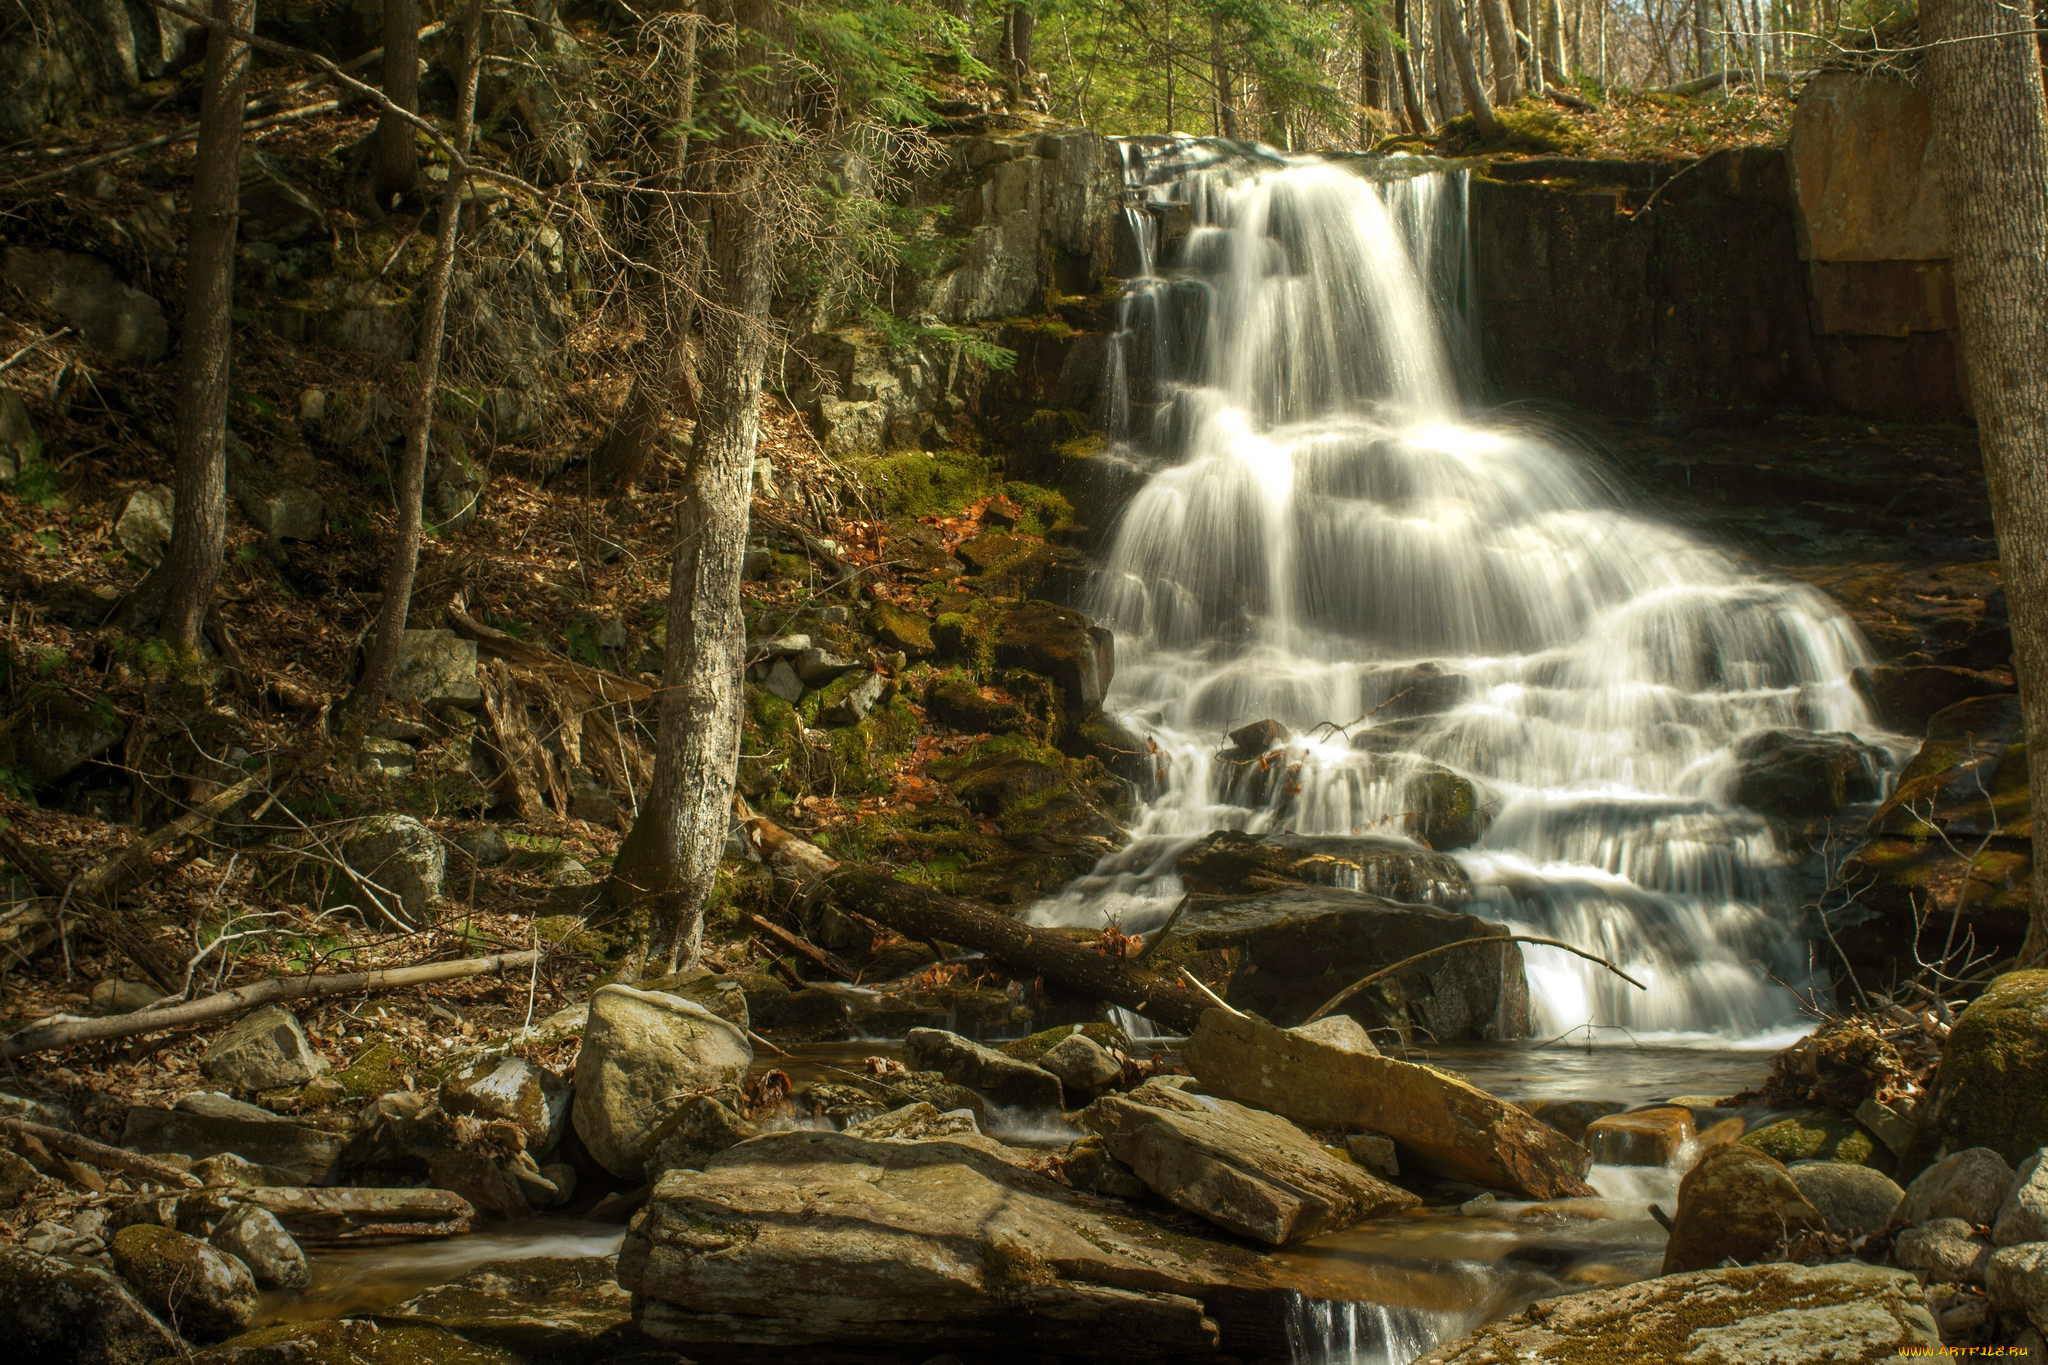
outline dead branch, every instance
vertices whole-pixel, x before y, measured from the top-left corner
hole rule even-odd
[[[777,925],[758,914],[749,914],[751,922],[837,979],[850,982],[856,978],[853,970],[835,956],[798,935]]]
[[[167,992],[178,990],[179,977],[157,953],[146,938],[94,896],[78,894],[77,881],[64,879],[38,852],[21,840],[12,827],[0,831],[0,852],[48,894],[59,899],[58,920],[62,919],[65,909],[74,901],[81,907],[82,917],[99,937],[148,975],[159,988]]]
[[[477,643],[480,654],[552,676],[556,680],[607,703],[648,701],[656,694],[653,688],[610,672],[582,664],[488,626],[474,619],[453,603],[446,610],[448,620],[456,633]]]
[[[1346,987],[1328,1000],[1303,1022],[1312,1023],[1324,1017],[1365,986],[1426,958],[1464,946],[1515,943],[1526,943],[1559,948],[1602,966],[1639,990],[1647,990],[1646,986],[1609,960],[1565,942],[1545,937],[1518,935],[1499,935],[1464,939],[1437,946],[1375,971]]]
[[[21,1030],[0,1040],[0,1060],[10,1060],[28,1053],[158,1031],[230,1017],[267,1004],[296,999],[372,992],[456,979],[531,965],[539,959],[535,949],[485,957],[345,974],[270,979],[187,1003],[96,1019],[61,1019]]]
[[[0,1118],[0,1132],[32,1139],[49,1149],[95,1166],[121,1171],[176,1188],[199,1188],[202,1182],[189,1174],[169,1165],[62,1130],[18,1118]]]

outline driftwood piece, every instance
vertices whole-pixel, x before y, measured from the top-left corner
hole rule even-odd
[[[0,1040],[0,1060],[9,1060],[32,1052],[152,1032],[234,1016],[263,1005],[304,998],[372,992],[462,978],[534,965],[540,955],[536,949],[484,957],[354,973],[275,978],[182,1004],[96,1019],[61,1019],[23,1029]]]
[[[1038,973],[1068,991],[1128,1008],[1183,1034],[1192,1031],[1211,1004],[1203,996],[1154,973],[1137,968],[1089,948],[1056,931],[1030,925],[987,907],[898,881],[872,867],[842,866],[826,883],[842,905],[914,939],[935,939],[979,950],[1010,965]]]
[[[839,980],[849,982],[854,980],[856,973],[836,956],[792,932],[757,914],[750,914],[749,918],[752,923]]]
[[[202,1182],[187,1173],[159,1161],[122,1150],[73,1133],[18,1118],[0,1118],[0,1131],[16,1137],[33,1139],[47,1149],[95,1166],[124,1172],[174,1188],[199,1188]]]

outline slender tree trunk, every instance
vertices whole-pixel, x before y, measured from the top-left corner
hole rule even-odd
[[[1547,0],[1544,55],[1547,81],[1563,84],[1568,81],[1571,73],[1567,64],[1564,43],[1564,21],[1561,0]]]
[[[654,774],[638,817],[614,864],[606,894],[633,931],[635,969],[693,964],[699,953],[704,905],[713,887],[730,826],[742,718],[745,629],[740,589],[759,427],[760,382],[768,347],[776,233],[769,190],[776,144],[753,132],[728,131],[694,182],[703,186],[707,221],[698,426],[677,519],[667,618],[666,669]],[[734,7],[741,39],[726,78],[755,118],[776,119],[787,92],[763,72],[768,63],[760,42],[771,11],[756,0]]]
[[[1507,0],[1480,0],[1488,42],[1493,62],[1494,92],[1496,99],[1505,104],[1513,104],[1520,96],[1519,63],[1507,9]]]
[[[1535,21],[1533,6],[1534,0],[1509,0],[1510,10],[1519,60],[1526,73],[1529,88],[1540,96],[1545,89],[1539,62],[1535,61]]]
[[[385,0],[383,22],[384,54],[382,84],[384,94],[395,104],[409,113],[418,113],[419,0]],[[398,197],[411,192],[417,183],[418,170],[413,127],[387,111],[381,117],[374,135],[371,178],[372,192],[379,209],[389,210]]]
[[[1010,82],[1016,99],[1028,99],[1032,93],[1032,47],[1037,15],[1028,8],[1014,5],[1005,10],[1001,59],[1005,78]]]
[[[1442,40],[1449,48],[1466,106],[1473,113],[1480,136],[1490,138],[1499,135],[1500,125],[1480,79],[1456,0],[1438,0],[1439,26]]]
[[[250,55],[248,46],[216,30],[209,32],[203,70],[201,130],[196,150],[189,220],[176,428],[178,445],[173,532],[165,560],[167,594],[159,633],[180,657],[198,659],[202,629],[219,574],[226,528],[225,441],[233,346],[232,329],[234,252],[237,231],[243,110]],[[210,12],[218,20],[244,30],[254,27],[256,0],[214,0]]]
[[[2039,50],[2010,6],[1995,0],[1924,0],[1920,22],[1926,43],[1924,75],[1947,205],[1961,338],[1999,543],[2026,727],[2031,809],[2048,813],[2048,359],[2048,120]],[[2030,924],[2021,960],[2032,965],[2048,954],[2048,820],[2035,821]]]
[[[466,174],[452,165],[440,205],[436,244],[422,301],[415,361],[416,379],[396,488],[398,518],[379,611],[367,641],[361,677],[339,708],[338,727],[345,748],[353,748],[383,703],[397,670],[422,539],[424,495],[433,421],[437,409],[448,297],[453,274]],[[470,0],[464,20],[455,149],[467,156],[474,128],[483,0]]]
[[[1402,101],[1411,131],[1428,136],[1432,128],[1421,99],[1413,61],[1408,10],[1409,0],[1395,0],[1396,24],[1403,42],[1395,51],[1395,63]]]
[[[1217,112],[1217,134],[1228,140],[1235,141],[1239,139],[1238,111],[1230,67],[1226,58],[1221,20],[1212,20],[1210,57]]]

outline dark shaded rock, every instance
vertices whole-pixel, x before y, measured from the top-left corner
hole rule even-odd
[[[1588,1127],[1598,1119],[1621,1110],[1624,1106],[1615,1101],[1542,1099],[1524,1102],[1521,1106],[1526,1112],[1575,1141],[1581,1141]]]
[[[1183,852],[1176,867],[1189,889],[1200,894],[1234,895],[1299,886],[1338,886],[1412,903],[1453,904],[1469,895],[1469,881],[1456,861],[1402,840],[1383,836],[1306,836],[1284,833],[1256,836],[1237,831],[1222,831],[1206,837]]]
[[[1024,733],[1042,733],[1044,726],[1027,708],[1012,700],[985,696],[981,687],[970,678],[958,673],[945,673],[935,677],[926,692],[926,705],[932,719],[964,733],[1000,735]]]
[[[1850,803],[1877,799],[1881,794],[1881,772],[1877,752],[1848,734],[1811,734],[1773,730],[1747,736],[1737,746],[1735,756],[1741,768],[1734,799],[1740,804],[1787,820],[1803,822],[1828,818]]]
[[[1988,1237],[1973,1236],[1972,1225],[1959,1217],[1932,1218],[1900,1233],[1893,1243],[1892,1260],[1902,1268],[1915,1272],[1926,1283],[1982,1284],[1994,1249]]]
[[[1379,696],[1372,704],[1372,719],[1379,723],[1438,715],[1453,709],[1462,702],[1470,681],[1465,676],[1447,671],[1439,664],[1428,662],[1374,677],[1372,681],[1373,692]]]
[[[1082,613],[1043,602],[1030,602],[1007,611],[993,638],[993,654],[998,665],[1021,669],[1049,678],[1061,691],[1069,721],[1078,722],[1098,710],[1114,676],[1114,647],[1110,631],[1096,625]]]
[[[1408,833],[1431,849],[1444,851],[1467,847],[1479,841],[1491,819],[1482,806],[1480,793],[1472,780],[1438,765],[1423,765],[1409,778],[1406,789],[1404,821]]]
[[[384,1326],[364,1318],[301,1323],[286,1323],[257,1329],[185,1358],[181,1365],[427,1365],[523,1365],[524,1358],[502,1349],[474,1344],[440,1328],[404,1323]]]
[[[1060,1172],[1074,1188],[1101,1195],[1126,1199],[1143,1199],[1151,1193],[1150,1189],[1128,1166],[1111,1155],[1102,1137],[1092,1134],[1071,1144],[1060,1154]]]
[[[346,1140],[342,1134],[288,1120],[249,1105],[241,1105],[217,1096],[189,1096],[171,1111],[139,1106],[129,1108],[119,1145],[147,1154],[179,1154],[197,1159],[231,1152],[257,1164],[287,1171],[305,1185],[330,1182],[337,1175],[338,1161]]]
[[[2012,692],[2015,686],[2009,673],[1944,665],[1920,664],[1880,664],[1856,670],[1853,681],[1885,727],[1908,734],[1923,735],[1933,715],[1958,703]]]
[[[49,788],[78,773],[83,766],[109,752],[121,739],[127,728],[111,705],[93,706],[63,693],[28,703],[26,724],[18,727],[13,735],[0,739],[0,752],[7,752],[12,761],[7,765],[21,770],[37,790]]]
[[[1923,1133],[1951,1148],[1988,1148],[2009,1164],[2021,1162],[2039,1147],[2048,1131],[2048,971],[2036,970],[2003,974],[1960,1014],[1946,1042],[1923,1120]]]
[[[631,1297],[616,1281],[616,1257],[537,1258],[488,1262],[456,1280],[424,1291],[385,1313],[387,1322],[442,1329],[476,1345],[566,1365],[602,1361],[646,1343],[632,1323]]]
[[[1286,744],[1291,737],[1289,729],[1279,721],[1268,719],[1243,726],[1229,732],[1230,747],[1225,756],[1239,760],[1253,759]]]
[[[1063,1101],[1059,1078],[1031,1063],[1021,1061],[942,1029],[919,1028],[909,1031],[904,1044],[904,1063],[914,1071],[938,1071],[949,1082],[976,1090],[991,1102],[1004,1107],[1059,1110]]]
[[[1800,1231],[1825,1231],[1825,1219],[1800,1191],[1781,1162],[1739,1143],[1713,1147],[1682,1180],[1663,1265],[1663,1274],[1711,1268],[1730,1258],[1741,1264],[1776,1258],[1785,1239]]]
[[[0,1248],[0,1336],[17,1359],[59,1365],[145,1365],[181,1353],[184,1344],[119,1279],[104,1270],[10,1246]]]
[[[106,263],[93,257],[53,250],[41,251],[13,246],[6,251],[0,275],[34,302],[57,313],[97,351],[116,364],[149,364],[163,357],[168,348],[169,326],[159,303],[149,295],[122,283]]]
[[[194,1237],[165,1227],[139,1223],[116,1232],[111,1247],[117,1271],[158,1315],[177,1322],[183,1332],[203,1340],[229,1337],[246,1328],[256,1307],[258,1289],[249,1271],[237,1258]]]

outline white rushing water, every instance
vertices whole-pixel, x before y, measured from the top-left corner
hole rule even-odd
[[[1122,454],[1150,474],[1105,547],[1090,609],[1116,633],[1117,669],[1107,709],[1160,747],[1167,781],[1139,813],[1131,846],[1034,913],[1043,921],[1149,929],[1181,896],[1173,858],[1210,830],[1403,834],[1420,774],[1448,769],[1474,781],[1492,821],[1477,844],[1456,854],[1478,891],[1474,911],[1614,957],[1652,987],[1640,993],[1580,959],[1543,947],[1525,950],[1535,1016],[1546,1036],[1589,1024],[1674,1039],[1771,1042],[1799,1029],[1790,991],[1809,972],[1789,851],[1761,817],[1733,805],[1736,742],[1757,730],[1876,732],[1850,677],[1864,649],[1848,619],[1812,589],[1758,575],[1727,553],[1637,510],[1588,456],[1541,435],[1468,417],[1474,328],[1462,172],[1389,177],[1322,162],[1223,158],[1194,143],[1126,143],[1142,269],[1129,286],[1110,362],[1107,425]],[[1217,758],[1230,729],[1271,718],[1294,733],[1278,779],[1249,783]],[[1186,235],[1168,252],[1157,243],[1166,213],[1185,215]]]

